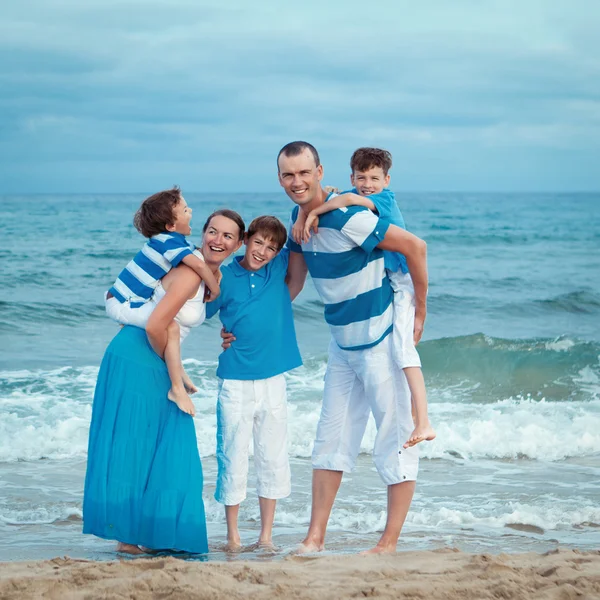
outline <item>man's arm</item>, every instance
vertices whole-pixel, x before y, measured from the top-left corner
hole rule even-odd
[[[210,295],[206,301],[210,302],[216,299],[220,293],[220,288],[217,279],[212,271],[204,261],[194,254],[189,254],[182,259],[183,263],[195,271],[201,278],[205,282],[206,286],[210,291]]]
[[[296,298],[303,288],[308,270],[305,260],[302,253],[294,252],[290,252],[286,280],[292,301]]]
[[[414,333],[415,345],[419,341],[422,335],[427,308],[426,309],[428,284],[427,263],[427,245],[423,240],[405,230],[394,225],[390,225],[383,239],[378,245],[379,249],[402,253],[406,258],[415,293],[415,324]]]

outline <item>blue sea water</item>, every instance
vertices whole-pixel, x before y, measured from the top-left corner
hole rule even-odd
[[[599,194],[398,194],[398,200],[409,229],[428,242],[430,286],[429,313],[420,350],[429,394],[431,417],[439,438],[423,446],[419,486],[401,539],[403,549],[455,546],[468,550],[546,550],[558,544],[586,549],[600,545],[600,205]],[[101,357],[117,327],[105,315],[101,297],[143,241],[130,222],[144,195],[0,196],[1,269],[0,318],[0,560],[54,556],[112,557],[110,544],[81,535],[81,498],[93,387]],[[310,281],[295,303],[296,325],[305,365],[288,376],[290,396],[290,449],[293,473],[293,493],[278,509],[275,539],[284,549],[299,540],[307,528],[310,508],[310,454],[319,411],[329,336],[317,295]],[[193,332],[182,348],[187,368],[201,389],[196,398],[198,443],[204,462],[209,533],[215,549],[225,534],[222,508],[214,502],[216,365],[219,348],[218,323],[209,322]],[[374,543],[385,521],[385,491],[372,466],[370,454],[376,430],[369,423],[357,471],[345,478],[331,520],[330,539],[333,550],[350,551]],[[205,217],[216,208],[229,207],[240,212],[247,221],[260,214],[275,214],[287,223],[292,205],[283,194],[185,195],[194,212],[192,241],[198,241]],[[258,505],[251,489],[241,511],[244,541],[250,543],[257,534]]]

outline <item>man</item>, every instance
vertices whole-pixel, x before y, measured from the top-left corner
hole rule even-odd
[[[402,448],[412,430],[410,394],[404,374],[394,363],[391,348],[393,294],[384,266],[383,249],[405,254],[415,290],[415,343],[420,339],[426,314],[427,276],[425,242],[408,232],[381,219],[364,207],[355,206],[329,212],[321,217],[318,232],[300,246],[289,239],[290,257],[288,271],[290,294],[294,297],[302,287],[308,270],[325,307],[325,317],[332,334],[322,407],[312,457],[313,477],[311,519],[308,534],[299,548],[300,552],[323,551],[327,522],[344,472],[353,471],[370,411],[373,412],[378,431],[373,452],[375,465],[388,490],[386,528],[372,553],[394,552],[414,493],[418,464],[418,448]],[[323,171],[316,148],[305,142],[293,142],[283,147],[278,156],[278,178],[286,193],[297,206],[292,213],[290,232],[300,209],[307,215],[326,201],[328,196],[321,186]]]

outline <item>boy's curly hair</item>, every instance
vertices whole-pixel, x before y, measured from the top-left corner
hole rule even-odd
[[[353,154],[350,161],[350,165],[353,172],[356,171],[364,172],[374,167],[380,167],[383,171],[385,176],[392,167],[392,156],[390,152],[383,149],[367,147],[360,147]]]
[[[134,225],[139,232],[146,238],[150,238],[155,235],[165,232],[167,225],[173,225],[175,220],[174,213],[175,206],[181,201],[182,197],[181,190],[177,185],[171,189],[162,191],[152,195],[145,199],[136,213],[133,220]]]

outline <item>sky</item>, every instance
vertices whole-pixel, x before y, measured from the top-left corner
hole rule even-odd
[[[299,139],[313,143],[321,153],[325,183],[342,187],[348,183],[350,155],[359,145],[383,146],[394,154],[391,189],[421,191],[600,191],[600,3],[595,0],[362,0],[309,0],[302,2],[231,0],[3,0],[0,15],[0,194],[41,193],[148,193],[177,184],[189,192],[277,192],[276,155],[283,144]]]

